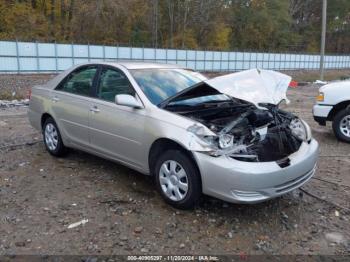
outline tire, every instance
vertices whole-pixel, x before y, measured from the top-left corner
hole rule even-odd
[[[158,158],[154,169],[154,173],[157,189],[166,203],[167,203],[178,209],[190,209],[197,205],[202,194],[200,174],[193,160],[182,151],[178,150],[168,150]]]
[[[350,143],[350,109],[344,109],[336,113],[336,114],[333,120],[332,127],[336,137],[340,140],[345,142]]]
[[[67,148],[64,145],[58,128],[57,125],[53,119],[54,118],[48,117],[50,118],[47,118],[43,125],[43,129],[42,130],[44,143],[47,151],[52,155],[58,157],[64,156],[67,152]]]

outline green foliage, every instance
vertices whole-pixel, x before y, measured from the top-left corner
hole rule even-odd
[[[22,38],[26,40],[46,40],[47,38],[48,23],[44,16],[36,10],[32,9],[30,5],[26,2],[12,3],[9,1],[0,1],[0,39],[14,39],[18,37]]]
[[[322,0],[127,0],[0,0],[0,39],[9,39],[68,42],[103,44],[119,44],[138,46],[154,46],[172,48],[197,48],[217,50],[243,49],[258,50],[291,51],[298,51],[319,52]],[[327,52],[350,52],[350,0],[333,0],[328,2],[327,30]]]

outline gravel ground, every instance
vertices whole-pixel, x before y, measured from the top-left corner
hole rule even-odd
[[[42,136],[30,127],[26,115],[26,107],[12,107],[0,110],[0,254],[89,254],[191,254],[349,254],[350,246],[349,210],[350,206],[350,148],[348,144],[337,142],[330,127],[320,127],[312,119],[311,109],[317,90],[317,86],[310,85],[288,90],[291,103],[287,109],[300,115],[311,125],[314,137],[319,141],[321,146],[319,168],[314,178],[302,189],[321,198],[317,199],[297,190],[280,198],[256,205],[242,205],[230,204],[207,197],[202,202],[194,211],[178,211],[165,204],[157,193],[151,179],[125,167],[82,152],[72,151],[66,158],[54,158],[49,155],[40,141]],[[72,229],[67,226],[85,219],[89,221]],[[19,87],[23,82],[28,86],[32,85],[32,80],[30,75],[28,80],[21,77]]]

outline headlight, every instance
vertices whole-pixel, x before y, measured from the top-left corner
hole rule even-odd
[[[199,145],[197,151],[202,151],[200,152],[206,153],[212,156],[217,156],[221,155],[221,151],[223,150],[227,150],[234,145],[234,136],[227,134],[222,134],[218,136],[207,133],[203,127],[198,125],[192,125],[194,126],[190,126],[187,130],[188,131],[194,135],[192,140],[190,141],[195,145]]]
[[[324,100],[324,93],[323,92],[319,92],[318,96],[316,97],[316,101],[321,102],[325,101]]]
[[[186,130],[193,134],[193,138],[195,138],[191,140],[191,144],[198,145],[200,145],[204,151],[210,151],[214,149],[217,149],[217,136],[215,135],[208,134],[203,126],[197,125],[196,124],[191,126]]]
[[[297,138],[302,141],[307,141],[311,139],[311,133],[310,129],[305,122],[297,118],[296,118],[292,120],[289,126],[293,135]]]

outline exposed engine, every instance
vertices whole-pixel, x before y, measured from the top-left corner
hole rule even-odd
[[[302,142],[297,133],[299,119],[292,114],[279,109],[278,107],[270,104],[262,105],[262,109],[256,107],[252,104],[240,101],[239,103],[233,101],[224,103],[193,110],[178,111],[178,113],[202,123],[217,135],[213,144],[218,145],[217,155],[222,155],[224,154],[241,161],[262,162],[284,160],[291,154],[298,150]]]

